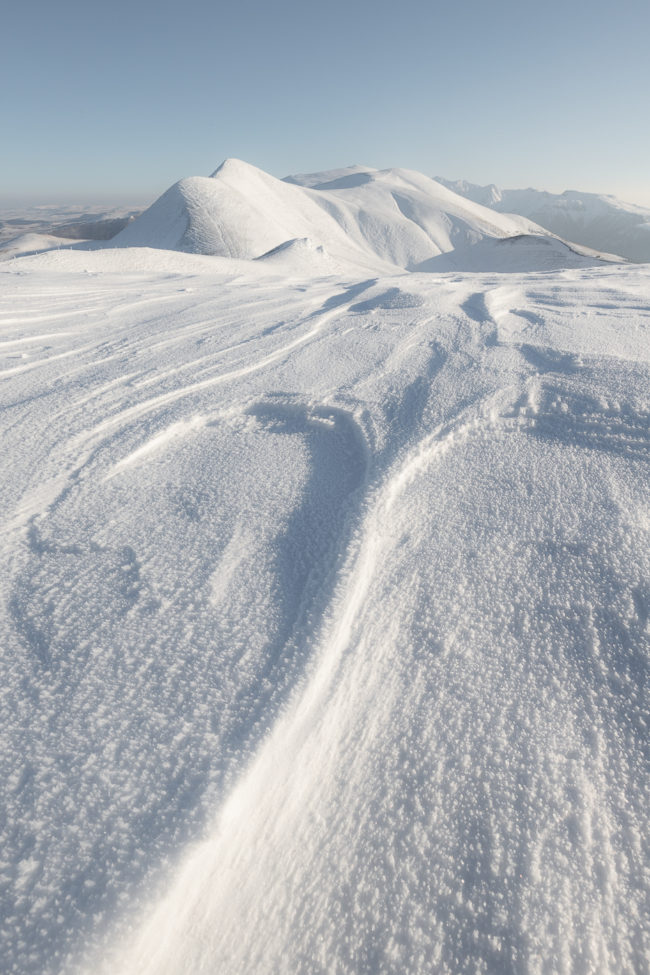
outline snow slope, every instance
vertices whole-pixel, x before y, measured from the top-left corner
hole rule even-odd
[[[497,214],[463,199],[424,175],[407,170],[367,171],[350,170],[279,180],[240,160],[229,159],[209,178],[193,176],[174,185],[142,215],[111,241],[111,246],[146,246],[246,259],[256,258],[294,239],[309,239],[314,247],[321,246],[333,260],[361,269],[387,273],[396,266],[410,269],[439,254],[488,238],[500,238],[525,232],[544,233],[538,227],[521,218]]]
[[[35,205],[19,206],[15,203],[10,206],[0,204],[0,250],[18,235],[30,233],[37,234],[50,234],[68,239],[105,239],[114,234],[133,218],[140,213],[142,208],[138,209],[112,206],[101,208],[68,204]]]
[[[65,239],[51,234],[28,232],[3,243],[0,247],[0,260],[6,260],[18,256],[28,255],[44,251],[69,247],[74,243],[72,239]]]
[[[0,954],[6,975],[289,975],[313,973],[638,975],[648,969],[648,662],[650,651],[650,279],[647,268],[603,264],[537,271],[515,266],[522,253],[563,245],[536,240],[478,241],[479,252],[501,248],[499,270],[362,273],[377,254],[352,230],[347,265],[335,230],[325,243],[330,258],[298,236],[296,212],[328,218],[325,193],[341,193],[340,213],[353,213],[364,188],[387,201],[396,184],[394,175],[333,191],[261,183],[259,199],[300,199],[277,234],[294,243],[262,251],[270,223],[249,227],[251,261],[143,247],[62,250],[0,262],[1,471],[0,747]],[[400,175],[403,196],[421,193],[420,178]],[[171,235],[154,207],[143,225]]]
[[[571,245],[559,239],[538,233],[520,235],[504,238],[486,238],[475,243],[457,247],[452,251],[427,260],[416,266],[415,270],[432,272],[461,271],[513,273],[522,272],[539,272],[584,267],[593,267],[604,261],[619,262],[614,255],[597,254],[577,245]]]
[[[461,196],[502,213],[520,214],[562,238],[596,250],[619,255],[635,262],[650,262],[650,209],[620,201],[616,197],[568,190],[559,195],[533,189],[502,190],[493,185],[483,186],[469,183],[463,180],[451,181],[436,176],[437,181]]]

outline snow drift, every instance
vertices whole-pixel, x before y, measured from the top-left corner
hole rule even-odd
[[[603,260],[616,261],[612,255],[597,255],[578,245],[570,245],[556,238],[539,234],[521,234],[516,236],[499,239],[489,237],[468,246],[460,246],[451,251],[425,261],[415,267],[416,271],[441,272],[460,271],[512,273],[523,272],[538,272],[594,266]]]

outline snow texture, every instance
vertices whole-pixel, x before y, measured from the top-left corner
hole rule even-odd
[[[0,262],[0,370],[2,377],[1,741],[0,953],[6,975],[295,975],[299,973],[439,973],[443,975],[637,975],[648,971],[648,664],[650,649],[650,275],[647,267],[601,263],[537,232],[523,236],[496,213],[490,232],[479,205],[440,220],[424,203],[425,176],[354,169],[291,185],[236,163],[207,180],[182,181],[122,233],[121,247],[55,250]],[[417,231],[405,231],[405,210],[417,217]],[[455,226],[464,245],[447,254]]]

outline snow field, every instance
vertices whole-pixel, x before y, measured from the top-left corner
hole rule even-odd
[[[0,264],[0,366],[3,384],[3,511],[2,715],[4,804],[2,953],[10,975],[67,972],[155,973],[242,972],[639,973],[647,965],[647,675],[650,605],[647,494],[650,435],[648,275],[644,268],[584,267],[540,273],[343,274],[263,261],[250,263],[149,249],[49,253]]]

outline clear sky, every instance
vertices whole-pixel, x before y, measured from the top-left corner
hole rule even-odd
[[[182,176],[210,174],[224,158],[235,155],[278,176],[361,163],[380,168],[399,165],[437,175],[512,188],[529,186],[559,192],[566,188],[611,193],[650,206],[650,0],[535,0],[353,0],[316,3],[305,0],[211,0],[23,0],[4,7],[0,35],[0,199],[148,201]]]

